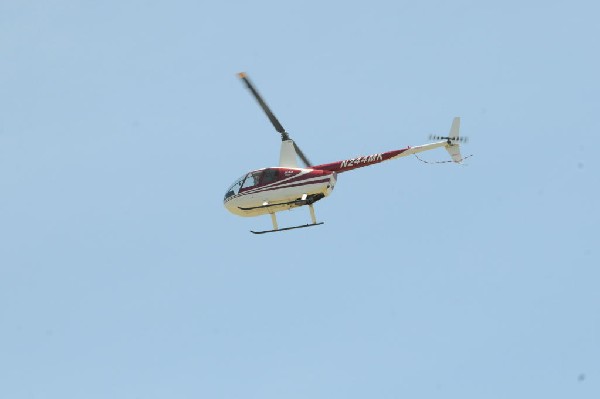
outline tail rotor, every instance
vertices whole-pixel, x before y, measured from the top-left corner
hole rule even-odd
[[[431,135],[429,137],[430,140],[445,140],[450,144],[461,143],[465,144],[468,143],[468,137],[461,137],[455,138],[447,136],[443,136]]]
[[[435,140],[445,140],[446,142],[445,148],[450,155],[453,162],[457,163],[461,163],[464,159],[460,152],[460,143],[467,143],[468,139],[465,137],[460,137],[459,131],[460,129],[460,117],[454,117],[451,128],[448,136],[440,136],[434,135],[430,136],[430,139]]]

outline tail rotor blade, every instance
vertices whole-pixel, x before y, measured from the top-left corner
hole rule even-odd
[[[448,140],[454,142],[467,143],[468,141],[468,137],[464,136],[458,137],[438,136],[434,135],[430,135],[429,138],[431,140]]]

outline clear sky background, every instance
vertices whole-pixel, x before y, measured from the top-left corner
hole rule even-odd
[[[301,1],[0,1],[0,398],[600,398],[600,178],[597,143],[600,132],[600,8],[595,1]],[[278,163],[280,138],[235,73],[246,70],[282,123],[315,164],[427,143],[429,134],[446,134],[454,116],[462,116],[462,134],[471,138],[462,154],[475,154],[463,165],[427,165],[409,157],[340,175],[333,195],[315,205],[321,227],[254,237],[248,230],[269,229],[269,217],[241,218],[228,213],[221,204],[226,188],[244,172]],[[310,221],[308,208],[279,214],[281,227]],[[423,154],[430,162],[449,159],[442,149]]]

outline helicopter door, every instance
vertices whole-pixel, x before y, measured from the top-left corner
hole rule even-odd
[[[278,171],[275,169],[266,169],[262,170],[251,172],[247,175],[240,189],[243,191],[259,186],[263,186],[275,182],[278,178]]]
[[[265,171],[264,169],[262,176],[261,175],[260,185],[264,185],[269,184],[275,182],[278,178],[278,171],[275,169],[266,169]]]

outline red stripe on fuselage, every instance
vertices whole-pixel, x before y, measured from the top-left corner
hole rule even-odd
[[[361,156],[354,158],[315,166],[312,168],[316,170],[329,171],[339,173],[375,164],[389,160],[399,155],[410,148],[405,148],[407,149],[396,150],[365,156]]]

